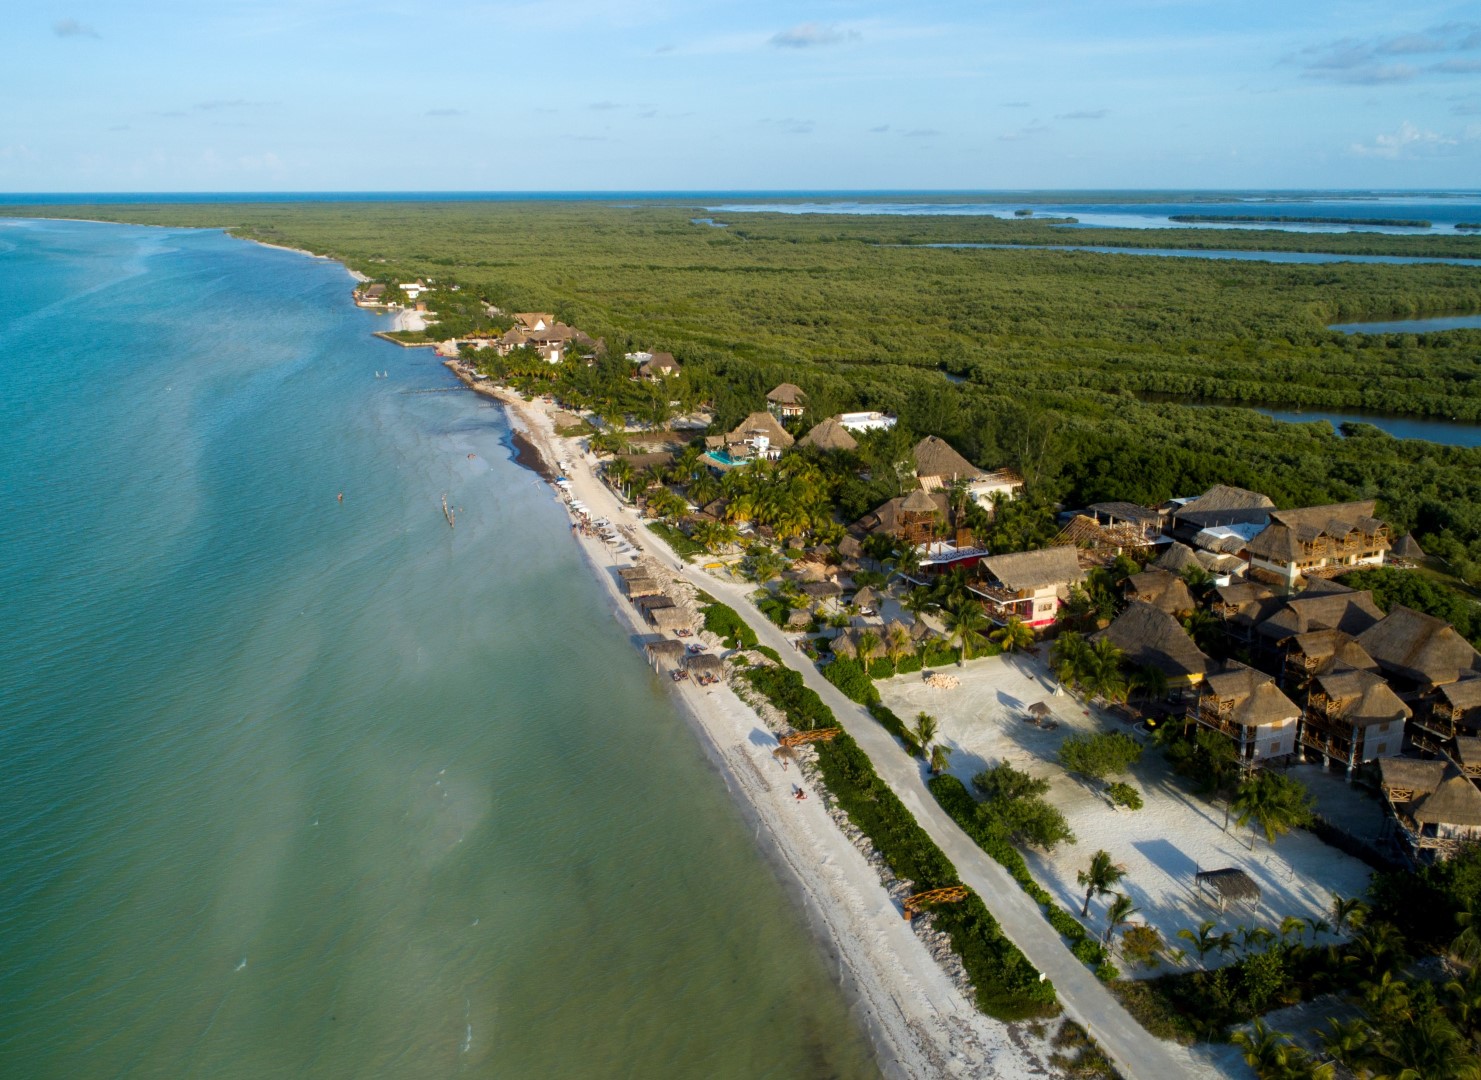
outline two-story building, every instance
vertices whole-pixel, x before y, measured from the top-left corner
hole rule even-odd
[[[1269,524],[1245,546],[1253,576],[1293,592],[1304,578],[1327,577],[1361,567],[1381,565],[1390,546],[1388,525],[1374,516],[1375,500],[1271,511]]]
[[[1402,749],[1406,721],[1413,712],[1378,675],[1365,670],[1343,669],[1312,678],[1300,731],[1302,746],[1321,755],[1325,764],[1341,764],[1349,776],[1363,763],[1399,755]]]
[[[1268,675],[1232,661],[1224,670],[1208,675],[1201,687],[1196,705],[1190,709],[1190,715],[1197,723],[1230,739],[1240,763],[1255,764],[1290,757],[1299,750],[1297,739],[1302,709],[1288,698]]]
[[[969,591],[982,600],[989,617],[998,624],[1004,624],[1015,616],[1032,627],[1051,625],[1073,586],[1084,579],[1074,548],[1061,546],[1038,550],[983,557],[979,563],[983,577],[969,586]]]

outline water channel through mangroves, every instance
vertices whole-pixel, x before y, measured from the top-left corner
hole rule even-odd
[[[341,267],[203,232],[25,221],[0,224],[0,347],[1,531],[0,784],[0,1074],[19,1078],[159,1076],[260,1077],[867,1077],[877,1072],[828,962],[688,726],[615,622],[545,485],[511,462],[502,411],[468,393],[400,394],[450,382],[431,354],[370,339],[375,318],[352,307]],[[439,507],[444,491],[458,514],[451,530]]]

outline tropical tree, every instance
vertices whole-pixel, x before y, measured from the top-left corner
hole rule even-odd
[[[1220,649],[1225,640],[1222,621],[1209,608],[1197,608],[1182,621],[1183,628],[1203,652],[1214,652]]]
[[[1332,1059],[1357,1075],[1369,1058],[1372,1033],[1368,1025],[1360,1019],[1354,1019],[1344,1022],[1334,1019],[1328,1019],[1330,1031],[1315,1030],[1323,1051]]]
[[[1361,926],[1368,911],[1366,903],[1360,898],[1344,898],[1333,891],[1330,895],[1332,904],[1331,908],[1334,929],[1339,935],[1349,923],[1355,927]]]
[[[1088,869],[1077,872],[1077,882],[1086,889],[1085,900],[1082,910],[1082,917],[1088,917],[1089,906],[1093,898],[1098,895],[1106,895],[1112,893],[1114,886],[1126,876],[1124,868],[1115,864],[1107,850],[1098,850],[1092,857]]]
[[[714,554],[735,542],[739,535],[734,526],[723,522],[702,521],[692,529],[691,538],[702,546],[709,553]]]
[[[1368,1066],[1375,1078],[1399,1080],[1474,1080],[1481,1075],[1481,1067],[1473,1049],[1440,1009],[1423,1010],[1404,1022],[1383,1027]]]
[[[1409,958],[1402,935],[1389,923],[1373,922],[1363,926],[1349,946],[1343,962],[1356,971],[1361,979],[1371,982],[1379,982],[1385,974],[1392,974]]]
[[[1317,1064],[1285,1034],[1276,1032],[1269,1028],[1262,1018],[1257,1018],[1249,1028],[1236,1031],[1230,1036],[1230,1041],[1241,1049],[1243,1058],[1262,1080],[1327,1080],[1334,1075],[1335,1069],[1331,1063]]]
[[[913,639],[905,626],[898,622],[892,622],[885,628],[883,644],[887,656],[891,663],[894,673],[898,674],[901,660],[915,651]]]
[[[1284,774],[1262,771],[1240,786],[1231,806],[1240,827],[1252,824],[1249,847],[1253,848],[1255,826],[1259,829],[1270,843],[1293,828],[1310,823],[1314,818],[1313,799],[1308,790],[1297,780]]]
[[[606,465],[604,472],[611,483],[619,489],[625,498],[630,496],[630,486],[634,476],[634,470],[632,464],[619,456]]]
[[[949,765],[949,760],[952,753],[952,748],[938,742],[931,749],[929,760],[930,768],[933,774],[939,774],[945,772]]]
[[[687,512],[687,505],[684,499],[669,489],[665,487],[652,492],[646,499],[646,512],[649,517],[661,519],[670,523],[675,522]]]
[[[1139,693],[1150,700],[1159,700],[1167,696],[1169,686],[1167,674],[1153,664],[1139,665],[1132,673],[1128,681],[1128,687],[1131,694]]]
[[[875,652],[879,649],[882,643],[880,634],[872,629],[865,629],[860,631],[855,639],[857,658],[863,669],[867,672]]]
[[[919,549],[915,545],[905,544],[894,552],[891,561],[890,574],[912,579],[919,575],[922,559]]]
[[[1036,639],[1033,629],[1017,616],[1011,616],[1003,626],[989,634],[990,639],[1000,644],[1004,652],[1031,649]]]
[[[915,587],[907,593],[901,603],[903,608],[917,619],[924,613],[934,609],[936,605],[929,589],[925,587]]]
[[[1103,935],[1103,941],[1109,943],[1115,930],[1121,926],[1129,922],[1130,918],[1137,910],[1129,896],[1125,894],[1116,893],[1106,912],[1107,925]]]
[[[946,612],[947,639],[958,647],[958,665],[971,658],[972,650],[986,644],[984,633],[988,625],[988,621],[980,605],[970,600],[965,600]]]
[[[1104,781],[1108,776],[1123,774],[1140,759],[1143,749],[1142,744],[1122,732],[1073,735],[1063,741],[1059,747],[1058,760],[1067,770],[1093,780]]]
[[[920,711],[917,716],[912,732],[917,742],[923,750],[935,739],[939,726],[937,719],[925,711]]]
[[[1178,936],[1190,942],[1199,957],[1200,963],[1206,967],[1205,960],[1209,952],[1217,951],[1222,955],[1228,952],[1233,946],[1233,936],[1227,932],[1216,932],[1216,924],[1211,920],[1205,920],[1199,927],[1196,933],[1186,927],[1178,930]]]

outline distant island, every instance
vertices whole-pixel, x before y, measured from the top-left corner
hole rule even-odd
[[[1463,222],[1454,224],[1454,229],[1458,231],[1481,231],[1481,223],[1469,223]]]
[[[1183,214],[1169,216],[1170,221],[1182,223],[1247,223],[1361,225],[1412,228],[1431,228],[1432,222],[1425,220],[1383,219],[1276,215],[1268,216]]]

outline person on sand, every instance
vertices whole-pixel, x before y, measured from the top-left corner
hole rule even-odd
[[[804,801],[807,797],[806,792],[799,786],[794,786],[794,798],[798,801]]]

